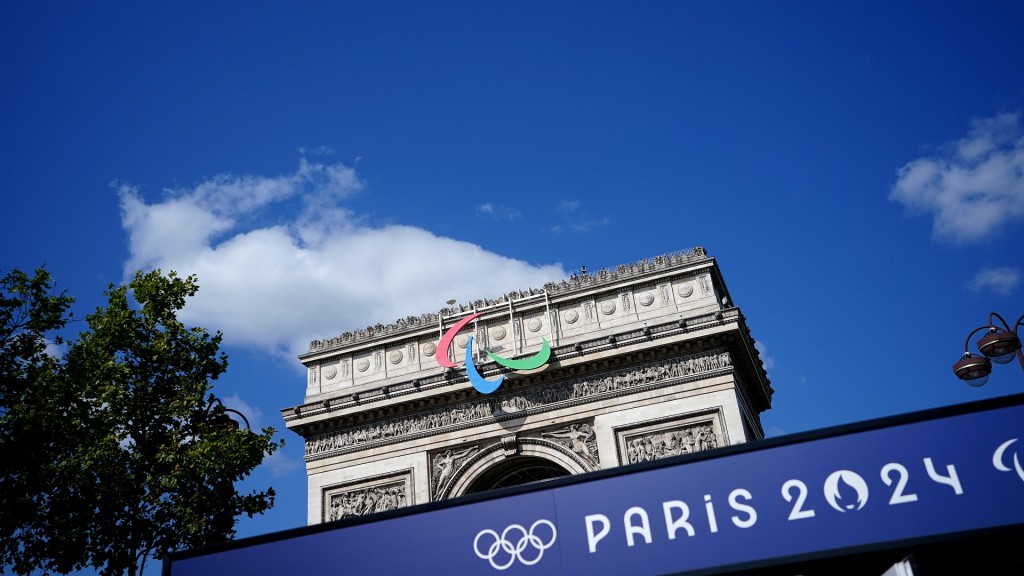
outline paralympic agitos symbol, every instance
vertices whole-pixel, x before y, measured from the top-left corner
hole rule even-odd
[[[507,359],[495,354],[489,350],[485,350],[489,357],[500,365],[513,370],[528,370],[540,367],[549,361],[551,353],[550,346],[546,338],[542,338],[542,346],[538,353],[530,357],[516,360]],[[473,337],[469,336],[465,351],[465,359],[467,375],[474,388],[481,393],[488,394],[498,389],[503,382],[505,375],[500,375],[496,380],[488,380],[483,377],[476,368],[472,357]],[[438,365],[456,369],[457,365],[449,360],[448,351],[455,336],[461,329],[481,315],[477,312],[459,321],[443,334],[436,348],[435,357]]]

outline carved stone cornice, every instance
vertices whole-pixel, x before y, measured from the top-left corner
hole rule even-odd
[[[480,299],[468,306],[460,305],[441,311],[456,314],[479,308],[511,302],[544,294],[561,296],[593,289],[619,282],[681,267],[708,259],[706,251],[702,246],[645,259],[591,273],[575,274],[558,282],[549,282],[541,289],[531,288],[525,291],[513,291],[493,299]],[[336,337],[323,340],[310,341],[309,353],[329,351],[355,343],[369,341],[385,336],[412,333],[428,328],[436,328],[439,323],[439,313],[429,313],[418,316],[409,316],[390,324],[380,324],[349,332],[345,332]]]
[[[425,391],[449,389],[469,381],[463,370],[448,370],[405,382],[383,386],[333,398],[283,409],[282,416],[286,423],[291,424],[302,418],[328,415],[354,409],[369,410],[378,404],[388,402]],[[632,329],[609,336],[601,337],[552,348],[553,358],[562,361],[605,352],[644,340],[655,340],[726,325],[742,320],[738,309],[733,308],[642,328]],[[485,376],[489,377],[509,371],[491,362],[478,367]],[[389,405],[390,410],[403,408]]]
[[[732,359],[729,352],[725,348],[637,365],[616,371],[578,377],[504,392],[400,417],[382,420],[308,437],[305,441],[306,460],[311,461],[438,434],[465,429],[492,421],[516,418],[523,416],[678,384],[732,371]]]

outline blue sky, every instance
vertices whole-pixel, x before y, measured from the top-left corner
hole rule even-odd
[[[773,409],[762,416],[766,431],[775,435],[1023,391],[1024,375],[1012,365],[997,368],[986,388],[968,389],[951,372],[967,334],[995,310],[1011,321],[1024,313],[1024,33],[1024,5],[1018,2],[332,2],[104,3],[0,3],[0,187],[5,231],[0,269],[47,267],[85,315],[99,303],[107,283],[121,283],[139,266],[198,274],[201,290],[187,310],[188,322],[224,332],[231,365],[215,391],[262,426],[275,426],[288,446],[256,472],[253,482],[274,485],[280,496],[273,512],[241,523],[240,535],[255,535],[305,524],[305,479],[300,438],[285,430],[278,410],[302,402],[305,378],[296,357],[310,340],[437,309],[451,296],[465,302],[559,279],[585,265],[591,271],[700,245],[715,257],[762,350],[776,392]]]

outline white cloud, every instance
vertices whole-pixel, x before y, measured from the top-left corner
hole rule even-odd
[[[224,332],[226,343],[252,346],[291,356],[306,351],[310,340],[329,338],[345,331],[438,310],[449,297],[465,302],[542,284],[567,276],[559,264],[538,266],[489,252],[474,244],[443,237],[413,226],[392,225],[375,227],[365,225],[340,203],[363,188],[354,170],[341,164],[325,165],[302,161],[296,173],[277,177],[249,176],[217,176],[190,189],[169,191],[164,200],[148,203],[133,186],[121,186],[122,223],[129,235],[131,255],[125,266],[126,276],[138,269],[156,268],[197,275],[201,288],[182,313],[183,321]]]
[[[300,146],[297,150],[302,156],[332,156],[337,153],[329,146],[321,145],[314,147]]]
[[[892,187],[889,197],[915,212],[933,214],[933,236],[939,240],[962,244],[980,241],[999,232],[1014,221],[1024,219],[1024,138],[1020,123],[1021,113],[1003,113],[992,118],[974,120],[967,136],[958,142],[947,144],[939,155],[915,159],[899,169],[897,182]]]
[[[279,449],[263,459],[262,465],[268,468],[274,478],[284,476],[303,467],[303,462],[299,460],[287,457],[283,450]]]
[[[237,411],[244,415],[252,430],[257,431],[261,430],[264,425],[262,421],[262,411],[258,408],[244,401],[241,397],[236,394],[231,395],[220,399],[225,408]],[[227,414],[237,421],[242,422],[235,414]]]
[[[564,232],[585,233],[593,229],[609,225],[612,220],[608,217],[593,217],[582,209],[582,203],[578,200],[563,200],[553,209],[561,221],[549,227],[550,231],[556,234]]]
[[[44,353],[54,359],[61,359],[70,346],[65,342],[58,343],[47,338],[45,341]]]
[[[991,291],[1003,295],[1010,295],[1019,283],[1022,275],[1018,269],[1010,267],[987,267],[980,270],[972,279],[968,284],[968,288],[974,292]]]
[[[521,217],[521,213],[515,209],[504,206],[494,205],[493,203],[487,202],[477,206],[476,211],[477,215],[487,217],[495,220],[516,221]]]
[[[762,361],[764,368],[766,372],[771,370],[774,366],[774,357],[767,355],[767,347],[760,341],[755,341],[755,347],[757,350]]]
[[[562,200],[559,205],[555,207],[555,211],[562,214],[570,214],[578,210],[580,206],[580,202],[577,200]]]

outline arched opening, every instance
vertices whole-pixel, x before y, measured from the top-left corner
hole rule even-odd
[[[569,471],[555,463],[539,457],[521,456],[506,459],[494,465],[482,473],[470,484],[464,493],[469,494],[552,479],[570,475]]]
[[[529,437],[514,440],[514,451],[511,444],[506,442],[496,443],[482,450],[465,462],[435,495],[436,500],[460,496],[465,494],[541,481],[590,471],[596,469],[568,448],[558,443],[546,439]]]

